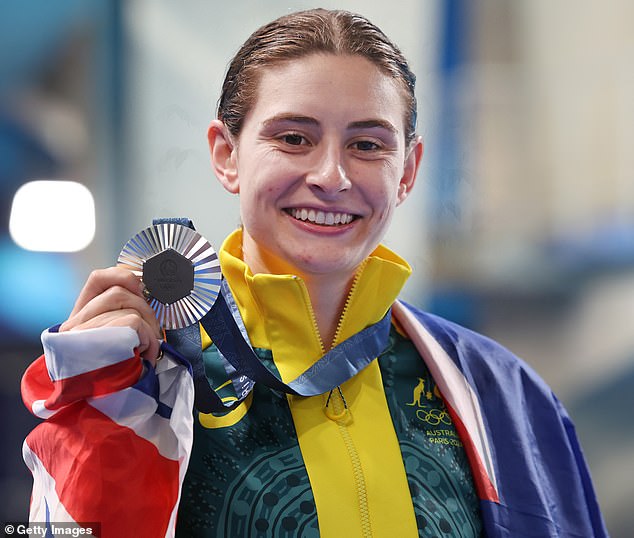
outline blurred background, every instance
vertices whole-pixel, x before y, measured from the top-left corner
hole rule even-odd
[[[407,258],[416,270],[404,293],[406,300],[496,338],[531,364],[552,386],[576,422],[611,535],[626,538],[634,528],[634,419],[634,153],[634,4],[629,0],[440,1],[324,0],[319,6],[353,10],[368,16],[401,46],[418,76],[419,128],[427,149],[416,189],[397,216],[386,243]],[[37,422],[21,405],[18,382],[26,366],[40,353],[40,330],[65,319],[90,269],[112,264],[125,241],[157,216],[189,216],[215,246],[238,224],[237,200],[221,190],[210,170],[205,131],[212,117],[227,63],[245,38],[257,27],[280,14],[318,5],[300,0],[235,0],[231,2],[122,0],[3,0],[0,4],[0,394],[3,421],[0,466],[0,522],[27,518],[31,478],[21,459],[21,441]],[[37,210],[35,203],[19,203],[18,189],[31,180],[70,180],[85,186],[93,197],[80,203],[66,195]],[[89,243],[57,248],[66,252],[34,251],[20,231],[71,237],[64,225],[90,234]],[[14,225],[25,206],[28,225]],[[94,212],[78,212],[94,200]]]

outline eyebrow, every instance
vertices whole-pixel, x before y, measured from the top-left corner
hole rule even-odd
[[[277,123],[287,122],[292,123],[296,123],[306,125],[314,125],[316,126],[320,124],[316,119],[311,117],[294,114],[280,114],[264,120],[262,124],[265,128]]]
[[[388,121],[379,119],[370,119],[366,120],[363,120],[350,123],[347,127],[349,130],[356,129],[381,128],[389,131],[394,134],[398,134],[398,131],[394,125]]]
[[[290,114],[280,114],[267,119],[263,121],[263,127],[265,128],[277,123],[287,122],[308,125],[319,126],[319,121],[312,117],[289,113]],[[380,119],[366,119],[349,123],[346,128],[349,130],[376,128],[382,128],[394,134],[398,134],[398,130],[391,122]]]

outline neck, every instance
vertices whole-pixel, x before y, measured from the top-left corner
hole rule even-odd
[[[310,301],[315,317],[320,337],[326,350],[332,347],[342,312],[348,296],[354,277],[355,273],[341,272],[324,274],[303,272],[285,262],[265,259],[257,251],[253,252],[243,246],[243,259],[254,275],[259,273],[276,274],[290,274],[295,275],[303,280],[309,295]]]
[[[327,350],[333,346],[336,333],[345,304],[354,278],[354,274],[338,278],[332,275],[324,276],[320,275],[309,277],[303,276],[310,298],[322,342]]]
[[[236,231],[226,239],[219,251],[222,270],[230,286],[253,346],[272,351],[274,360],[283,380],[290,381],[303,373],[323,355],[324,342],[331,343],[333,335],[337,332],[337,344],[380,320],[397,297],[411,270],[405,261],[385,247],[379,247],[358,266],[349,271],[329,272],[327,279],[315,274],[299,275],[290,268],[284,272],[278,267],[263,268],[255,265],[250,257],[245,255],[245,243],[242,231]],[[311,307],[311,296],[316,304]]]

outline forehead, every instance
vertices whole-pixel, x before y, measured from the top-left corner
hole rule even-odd
[[[406,109],[405,99],[400,85],[366,58],[356,55],[314,54],[263,68],[260,74],[254,101],[249,114],[257,117],[277,114],[284,112],[293,112],[318,116],[326,115],[331,118],[339,118],[343,121],[352,121],[370,116],[387,119],[392,122],[399,131],[404,130],[404,120]]]

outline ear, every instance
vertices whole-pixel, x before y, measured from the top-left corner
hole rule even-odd
[[[223,122],[217,119],[212,121],[208,129],[208,140],[211,156],[212,166],[219,181],[227,191],[233,194],[239,193],[239,185],[237,165],[237,148],[233,137]]]
[[[403,175],[399,183],[397,197],[397,206],[401,204],[409,195],[416,181],[418,171],[424,150],[424,145],[421,136],[417,136],[410,144],[405,160]]]

